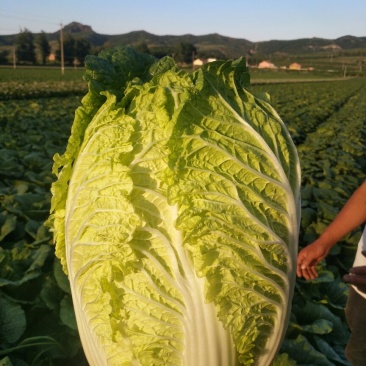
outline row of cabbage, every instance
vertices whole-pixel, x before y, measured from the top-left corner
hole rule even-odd
[[[269,87],[274,105],[286,123],[296,143],[302,167],[302,214],[300,236],[300,245],[304,246],[316,239],[334,218],[351,194],[366,177],[365,155],[366,151],[366,101],[364,97],[366,90],[364,80],[355,79],[346,81],[290,85],[273,85]],[[293,304],[292,318],[282,350],[287,352],[301,365],[349,365],[344,355],[344,348],[349,336],[348,328],[344,315],[344,307],[347,300],[348,288],[342,281],[342,277],[352,265],[356,248],[361,232],[361,227],[347,236],[335,246],[322,266],[319,279],[309,282],[298,279]]]
[[[77,90],[72,90],[61,97],[39,97],[43,93],[21,95],[14,92],[14,96],[0,102],[0,322],[0,363],[7,366],[23,365],[87,365],[78,337],[68,282],[54,257],[51,235],[43,224],[49,213],[50,185],[54,178],[52,174],[52,156],[57,152],[63,152],[75,109],[80,102]],[[302,199],[301,245],[306,245],[316,238],[333,218],[353,190],[365,178],[364,169],[366,108],[364,80],[347,80],[339,82],[268,85],[250,87],[254,91],[269,92],[274,106],[285,121],[297,145],[301,161],[303,178]],[[360,233],[359,229],[336,246],[323,266],[319,279],[310,283],[301,280],[297,282],[290,325],[282,349],[299,365],[348,365],[344,355],[344,347],[348,337],[348,329],[343,315],[348,289],[340,278],[352,263],[355,247]]]
[[[85,94],[87,90],[87,84],[82,78],[84,71],[83,69],[66,69],[62,75],[61,70],[54,68],[49,68],[37,67],[35,68],[2,68],[0,75],[0,100],[42,98],[54,96],[65,96],[79,94]]]
[[[74,96],[30,99],[28,94],[27,99],[13,99],[0,102],[0,310],[0,364],[5,366],[46,365],[87,365],[81,348],[76,326],[68,281],[55,258],[51,235],[43,224],[49,215],[50,203],[50,185],[54,178],[52,174],[52,157],[57,152],[62,152],[67,141],[74,111],[80,102],[80,97]]]
[[[3,100],[25,99],[50,97],[61,96],[68,96],[72,94],[76,95],[85,94],[87,89],[85,81],[34,81],[30,82],[12,81],[1,83],[0,94],[0,101]]]

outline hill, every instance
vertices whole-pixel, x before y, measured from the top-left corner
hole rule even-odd
[[[179,35],[166,35],[160,36],[149,33],[143,30],[133,31],[125,34],[113,35],[105,35],[94,32],[90,26],[83,25],[79,23],[73,22],[64,27],[63,31],[70,34],[75,38],[81,37],[87,39],[96,48],[111,47],[121,45],[131,45],[135,46],[143,44],[147,45],[149,49],[153,54],[168,53],[173,53],[178,44],[184,42],[193,44],[197,50],[197,54],[201,57],[211,57],[224,58],[228,59],[241,57],[252,48],[254,43],[244,39],[239,39],[222,36],[218,34],[212,34],[197,36],[191,34]],[[54,41],[60,38],[60,30],[48,35],[50,41]],[[0,45],[1,43],[1,35],[0,37]]]
[[[76,38],[80,37],[89,40],[93,47],[124,45],[136,45],[143,42],[151,49],[173,48],[181,42],[186,42],[194,44],[199,54],[212,52],[220,53],[226,58],[236,58],[245,55],[249,52],[265,55],[280,53],[292,54],[302,54],[320,52],[361,49],[366,49],[366,37],[357,37],[349,35],[335,39],[309,38],[290,40],[273,40],[258,42],[253,42],[249,40],[223,36],[217,33],[205,35],[197,36],[191,34],[179,35],[165,35],[161,36],[152,34],[142,30],[116,35],[107,35],[96,33],[91,26],[82,24],[77,22],[73,22],[63,27],[64,34],[68,33]],[[0,46],[9,46],[13,44],[17,34],[0,36]],[[47,34],[49,41],[57,41],[60,37],[60,29],[55,32]]]
[[[300,62],[307,67],[319,67],[327,69],[332,68],[337,62],[337,66],[348,64],[356,69],[361,68],[366,62],[366,37],[358,37],[347,35],[336,39],[310,38],[287,40],[271,40],[259,42],[253,42],[249,40],[223,36],[217,33],[198,36],[190,34],[178,35],[155,35],[142,30],[116,35],[108,35],[96,33],[91,26],[73,22],[63,27],[64,34],[69,34],[75,38],[83,38],[88,40],[92,46],[94,52],[98,52],[102,48],[120,45],[147,46],[150,52],[158,57],[167,54],[173,54],[176,47],[183,42],[193,44],[197,51],[196,57],[203,58],[235,59],[244,56],[248,59],[250,64],[255,65],[264,60],[270,60],[278,66],[288,65],[292,62]],[[12,47],[17,35],[0,36],[0,51]],[[52,33],[48,33],[47,36],[53,50],[58,49],[58,44],[60,37],[60,29]]]

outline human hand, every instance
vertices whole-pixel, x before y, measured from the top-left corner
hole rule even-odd
[[[355,266],[357,267],[352,267],[349,272],[350,273],[343,276],[343,281],[352,285],[356,286],[361,292],[366,293],[366,266]]]
[[[303,277],[307,280],[315,279],[318,275],[317,271],[316,266],[319,262],[325,258],[329,251],[326,245],[318,238],[316,241],[302,249],[299,253],[297,259],[297,277]]]

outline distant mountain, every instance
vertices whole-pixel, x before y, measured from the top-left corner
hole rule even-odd
[[[218,34],[211,34],[200,36],[196,36],[191,34],[187,34],[178,36],[171,35],[157,36],[144,31],[136,31],[125,34],[112,36],[108,39],[108,43],[112,46],[121,45],[137,45],[143,43],[147,44],[152,53],[167,50],[174,52],[174,48],[180,43],[184,42],[194,44],[197,50],[198,55],[202,57],[235,58],[242,56],[253,47],[253,43],[244,39],[238,39],[222,36]]]
[[[90,41],[91,45],[97,49],[121,45],[139,45],[143,44],[148,46],[150,51],[155,54],[170,52],[174,52],[174,48],[181,42],[193,43],[197,50],[197,56],[202,57],[233,58],[249,55],[274,55],[278,54],[285,55],[312,54],[318,52],[360,49],[366,49],[366,37],[358,37],[347,35],[333,40],[320,38],[309,38],[290,40],[273,40],[258,42],[252,42],[248,40],[223,36],[219,34],[212,34],[197,36],[191,34],[179,35],[168,35],[160,36],[152,34],[142,30],[116,35],[108,35],[96,33],[89,25],[84,25],[77,22],[73,22],[63,27],[64,35],[69,34],[76,38],[84,38]],[[0,46],[11,46],[14,42],[16,35],[9,35],[5,36],[0,36]],[[55,32],[47,34],[49,41],[55,44],[60,37],[60,29]]]
[[[82,38],[86,39],[90,42],[92,46],[96,47],[97,46],[103,46],[108,40],[109,36],[105,36],[101,34],[96,33],[89,25],[84,25],[77,22],[73,22],[63,27],[63,31],[64,35],[69,34],[74,38]],[[47,35],[50,41],[55,41],[60,39],[60,30],[53,33]]]
[[[270,54],[280,52],[291,54],[301,54],[325,51],[331,51],[357,49],[366,49],[366,37],[356,37],[348,35],[333,40],[320,38],[308,38],[292,40],[276,40],[266,41],[258,43],[258,51],[261,53]]]

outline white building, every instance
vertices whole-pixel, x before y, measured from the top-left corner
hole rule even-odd
[[[263,61],[258,64],[258,69],[277,69],[277,67],[272,63],[268,61]]]

